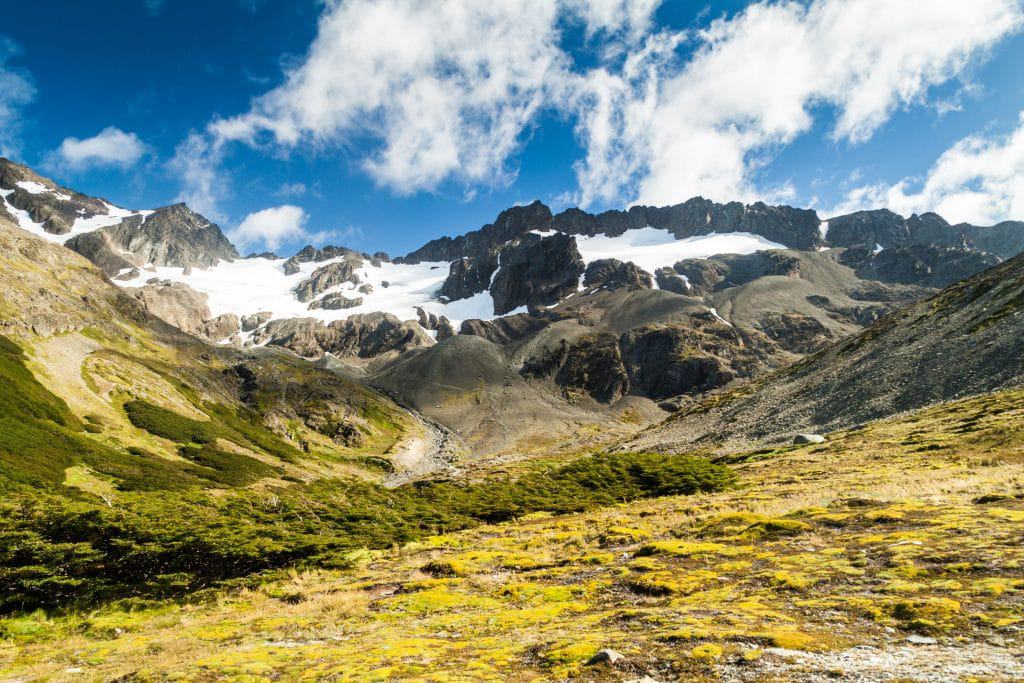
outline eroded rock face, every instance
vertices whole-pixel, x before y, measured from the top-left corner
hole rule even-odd
[[[213,318],[207,304],[207,296],[182,283],[154,280],[143,287],[127,290],[148,312],[185,332],[214,341],[220,341],[230,337],[240,330],[240,319],[235,314],[224,314]]]
[[[657,284],[660,289],[684,295],[690,294],[690,288],[687,280],[673,269],[668,267],[664,267],[658,269],[655,273],[655,277]]]
[[[858,277],[902,284],[910,284],[928,287],[943,287],[978,273],[999,263],[1001,259],[994,255],[962,247],[947,247],[930,244],[909,244],[885,249],[878,252],[862,248],[848,249],[839,256],[840,262],[854,269]]]
[[[347,283],[358,285],[362,283],[356,271],[363,266],[362,257],[355,254],[347,254],[343,260],[333,262],[318,268],[306,279],[297,285],[294,291],[297,299],[302,302],[308,302],[332,288]]]
[[[87,257],[111,277],[125,267],[140,267],[147,264],[186,268],[206,268],[216,265],[219,261],[239,258],[237,251],[217,226],[181,203],[159,209],[147,216],[138,215],[128,217],[118,224],[75,236],[66,242],[66,246]]]
[[[583,391],[599,402],[612,403],[630,391],[630,383],[617,339],[608,333],[583,337],[565,351],[564,359],[558,371],[555,381],[570,398],[572,390]]]
[[[411,321],[403,322],[391,314],[376,312],[365,314],[358,314],[326,324],[313,318],[297,318],[272,320],[254,333],[254,343],[280,346],[306,357],[321,357],[325,352],[341,357],[356,357],[369,358],[393,351],[399,352],[422,346],[430,346],[435,342],[418,324]]]
[[[499,345],[505,345],[525,338],[549,325],[553,320],[557,320],[560,316],[547,313],[535,315],[528,313],[524,313],[488,320],[469,319],[462,322],[459,334],[478,336]]]
[[[571,235],[557,233],[547,237],[530,234],[503,250],[500,257],[500,267],[491,284],[491,292],[494,302],[494,312],[500,316],[522,306],[553,305],[569,294],[576,292],[580,277],[584,271],[584,263]]]
[[[629,290],[650,289],[653,283],[651,274],[641,269],[632,262],[623,262],[616,259],[599,259],[588,264],[586,268],[583,283],[585,287],[594,287],[601,286],[610,289],[617,289],[624,288]]]

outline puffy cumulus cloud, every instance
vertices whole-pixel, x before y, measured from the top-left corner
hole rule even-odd
[[[904,179],[892,185],[877,184],[858,187],[850,192],[843,203],[834,210],[834,215],[883,205],[904,215],[934,210],[952,223],[967,222],[984,225],[1024,217],[1024,112],[1022,112],[1016,129],[1006,136],[970,136],[959,141],[942,154],[922,179]]]
[[[28,74],[9,66],[8,62],[18,51],[17,45],[0,35],[0,156],[15,157],[19,155],[20,147],[21,109],[34,100],[36,91]]]
[[[269,208],[249,214],[235,229],[229,232],[229,237],[242,251],[261,246],[273,251],[289,240],[311,237],[306,231],[308,216],[302,208],[292,205],[283,205],[277,207]]]
[[[115,127],[107,127],[93,137],[82,139],[71,137],[65,138],[56,151],[50,156],[51,164],[74,171],[79,171],[96,167],[119,167],[125,169],[135,165],[147,152],[147,147],[136,134],[123,131]]]
[[[757,171],[776,151],[813,127],[813,108],[825,104],[836,113],[831,135],[839,142],[863,142],[899,108],[924,100],[930,87],[954,79],[998,41],[1022,26],[1022,8],[1020,0],[979,0],[967,4],[958,0],[817,0],[811,3],[757,2],[731,18],[718,19],[697,34],[692,56],[682,63],[664,59],[647,42],[648,62],[632,72],[592,75],[587,82],[592,104],[581,117],[580,130],[588,155],[577,167],[581,200],[626,197],[649,203],[670,203],[699,193],[719,200],[755,198],[781,190],[756,186]]]

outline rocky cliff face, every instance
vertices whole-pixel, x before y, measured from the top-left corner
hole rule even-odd
[[[127,290],[142,306],[148,312],[183,331],[208,340],[218,342],[229,338],[239,332],[240,322],[238,316],[230,313],[213,317],[207,304],[207,296],[198,292],[184,284],[164,281],[153,281],[143,287]]]
[[[568,295],[577,291],[584,264],[572,236],[563,233],[559,233],[549,237],[528,234],[515,243],[502,250],[499,268],[491,285],[495,313],[501,315],[523,306],[554,305]]]
[[[39,175],[27,167],[0,157],[0,194],[5,195],[6,203],[13,207],[27,212],[33,221],[41,224],[44,230],[55,235],[64,235],[70,231],[76,220],[109,215],[109,206],[103,201],[60,186],[49,179]],[[12,216],[4,207],[4,202],[0,202],[0,213],[13,220]]]
[[[619,235],[629,229],[651,227],[668,230],[679,239],[712,233],[749,232],[796,249],[815,249],[824,243],[819,231],[820,222],[815,212],[786,206],[770,206],[760,202],[748,205],[735,202],[720,204],[698,197],[681,204],[665,207],[634,206],[625,211],[607,211],[596,215],[574,208],[553,216],[548,207],[537,201],[527,206],[513,207],[502,212],[494,223],[455,238],[445,237],[430,242],[401,259],[409,264],[427,261],[450,261],[466,257],[475,258],[531,231],[555,231],[580,235]]]
[[[221,260],[239,259],[236,249],[224,235],[219,227],[193,211],[184,204],[177,204],[159,209],[146,216],[131,216],[117,224],[72,237],[65,245],[90,259],[109,275],[127,267],[140,267],[148,264],[185,268],[214,266]]]

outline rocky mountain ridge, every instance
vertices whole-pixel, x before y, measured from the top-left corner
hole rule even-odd
[[[69,232],[57,239],[94,262],[148,312],[187,332],[213,341],[284,348],[306,358],[334,357],[349,372],[385,389],[428,418],[449,427],[480,450],[508,449],[557,427],[570,435],[608,417],[643,425],[690,406],[708,392],[748,382],[860,331],[886,314],[930,295],[942,287],[996,265],[1014,246],[1012,223],[986,228],[951,225],[933,213],[904,218],[882,209],[821,220],[814,211],[761,204],[717,204],[698,197],[673,207],[639,207],[593,215],[573,208],[556,215],[539,202],[507,209],[492,223],[458,237],[437,239],[394,261],[382,252],[371,255],[338,246],[306,247],[286,260],[269,253],[242,259],[217,226],[180,204],[150,212],[128,212],[64,189],[22,167],[0,163],[9,176],[4,202],[30,230],[54,236],[31,216],[45,217],[49,204],[79,200]],[[82,229],[77,220],[92,210],[106,209],[110,223]]]

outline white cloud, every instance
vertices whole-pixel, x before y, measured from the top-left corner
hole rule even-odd
[[[582,200],[632,197],[641,202],[664,205],[699,193],[717,200],[761,198],[779,191],[756,186],[757,171],[776,151],[813,127],[813,107],[830,104],[836,114],[831,136],[838,141],[856,143],[868,139],[899,108],[923,101],[930,87],[956,78],[992,45],[1021,27],[1024,18],[1020,0],[901,0],[819,0],[809,3],[755,3],[734,17],[716,20],[700,33],[691,58],[683,64],[653,58],[648,69],[587,80],[593,104],[581,120],[581,136],[587,141],[588,157],[577,167]]]
[[[135,165],[147,152],[147,147],[135,133],[127,133],[115,127],[107,127],[93,137],[82,139],[71,137],[65,138],[56,151],[50,157],[54,164],[72,171],[80,171],[96,167],[118,167],[125,169]]]
[[[13,69],[7,65],[8,60],[18,52],[14,43],[0,36],[0,156],[17,157],[20,151],[20,142],[19,135],[21,124],[21,109],[35,98],[35,89],[28,75],[21,71]]]
[[[183,193],[214,207],[225,186],[216,170],[229,143],[243,143],[278,155],[303,146],[320,152],[344,150],[380,185],[402,194],[434,190],[447,182],[461,183],[470,197],[477,186],[502,186],[516,177],[514,158],[541,112],[553,111],[573,122],[585,156],[575,164],[579,203],[672,203],[700,194],[719,200],[792,197],[792,186],[765,187],[760,173],[780,149],[812,129],[816,116],[831,116],[831,137],[839,144],[857,144],[870,138],[898,109],[926,103],[931,87],[962,78],[995,44],[1024,25],[1024,0],[762,0],[690,34],[658,29],[651,23],[661,0],[445,0],[327,0],[309,53],[285,74],[284,83],[255,99],[246,113],[213,120],[204,132],[179,147],[178,168],[193,172]],[[595,56],[586,66],[575,63],[561,35],[566,25],[582,26],[586,49]]]
[[[886,207],[904,215],[934,211],[953,223],[966,222],[985,225],[1007,220],[1024,218],[1024,112],[1021,112],[1018,127],[1008,135],[988,137],[976,135],[962,139],[942,154],[929,170],[923,180],[905,179],[892,185],[878,184],[862,186],[849,192],[843,203],[834,210],[835,215],[868,208]]]
[[[195,211],[214,221],[225,222],[226,217],[219,207],[220,203],[227,194],[228,179],[219,167],[223,156],[222,146],[210,142],[206,136],[193,132],[176,148],[175,155],[169,163],[169,169],[181,179],[182,189],[176,200],[185,202]]]
[[[284,242],[295,239],[317,237],[306,232],[305,227],[309,217],[301,207],[290,205],[283,205],[249,214],[228,236],[243,252],[257,246],[262,246],[272,251],[281,246]]]

